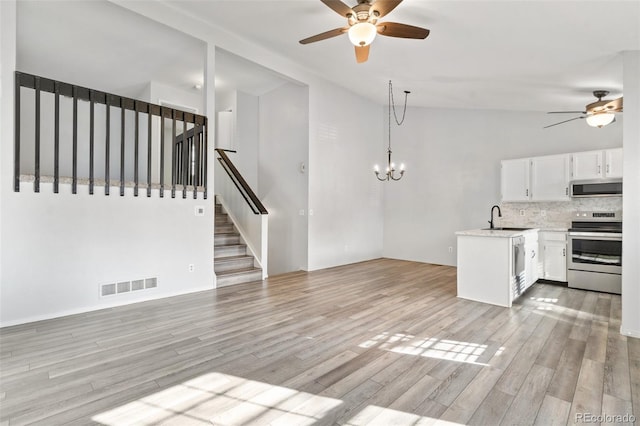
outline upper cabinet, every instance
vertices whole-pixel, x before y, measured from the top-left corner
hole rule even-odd
[[[530,201],[530,190],[529,186],[530,176],[530,159],[516,159],[514,160],[505,160],[501,162],[501,183],[502,201]]]
[[[615,149],[591,151],[575,153],[571,154],[572,161],[571,176],[571,180],[583,180],[605,178],[622,178],[622,148]]]
[[[567,154],[549,156],[535,157],[531,159],[531,200],[536,201],[565,201],[570,199],[569,190],[569,182],[570,156]]]
[[[611,149],[605,151],[605,159],[606,163],[605,168],[605,177],[618,178],[622,178],[623,174],[623,168],[622,170],[623,160],[623,151],[621,147],[617,149]]]
[[[570,192],[570,181],[610,178],[622,178],[623,148],[591,151],[501,161],[501,198],[503,202],[544,201],[567,201],[571,199]]]

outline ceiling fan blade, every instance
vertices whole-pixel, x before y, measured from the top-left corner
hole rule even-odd
[[[604,110],[614,112],[618,112],[623,110],[623,97],[620,97],[607,103],[603,108]]]
[[[587,116],[581,116],[579,117],[575,117],[571,119],[563,121],[553,124],[544,127],[542,128],[547,128],[555,126],[561,124],[571,121],[579,119],[583,119]]]
[[[344,17],[348,17],[349,14],[354,14],[353,10],[341,1],[339,0],[322,0],[320,1],[339,14]]]
[[[377,18],[380,18],[384,16],[389,13],[399,5],[403,0],[377,0],[370,9],[377,14]]]
[[[355,51],[357,63],[362,63],[367,61],[368,60],[370,45],[365,45],[367,46],[355,46]]]
[[[338,28],[318,34],[299,41],[300,44],[307,44],[323,40],[337,36],[342,34],[348,31],[348,26],[343,28]]]
[[[427,29],[422,28],[405,24],[390,22],[376,24],[377,32],[380,34],[385,36],[415,39],[425,39],[429,35],[430,31]]]
[[[553,111],[551,112],[547,112],[547,114],[560,114],[564,113],[581,114],[585,114],[588,112],[584,111]]]

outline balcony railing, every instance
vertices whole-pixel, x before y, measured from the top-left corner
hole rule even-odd
[[[42,179],[52,179],[54,193],[58,193],[60,182],[70,181],[72,194],[76,194],[79,183],[88,185],[88,192],[93,195],[96,185],[104,185],[105,195],[109,195],[110,187],[118,186],[121,197],[125,195],[125,187],[132,186],[136,197],[141,189],[146,189],[146,196],[151,197],[153,189],[158,189],[160,198],[164,196],[165,189],[170,189],[172,198],[181,190],[184,199],[190,189],[195,200],[199,191],[207,199],[207,118],[204,116],[25,73],[15,72],[15,135],[14,158],[14,191],[19,192],[21,180],[33,180],[34,191],[39,192]]]

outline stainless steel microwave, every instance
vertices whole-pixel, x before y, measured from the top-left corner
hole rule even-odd
[[[622,196],[622,179],[597,179],[591,180],[571,181],[571,197],[593,197],[616,196]]]

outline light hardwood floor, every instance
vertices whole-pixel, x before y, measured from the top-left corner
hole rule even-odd
[[[262,283],[248,284],[8,328],[0,329],[1,356],[0,424],[93,424],[114,425],[137,424],[272,424],[365,425],[416,424],[581,424],[587,415],[608,415],[611,421],[640,412],[640,341],[620,335],[620,296],[577,290],[550,284],[536,284],[510,309],[456,299],[456,268],[387,259],[381,259],[309,273],[294,273],[273,277]]]

